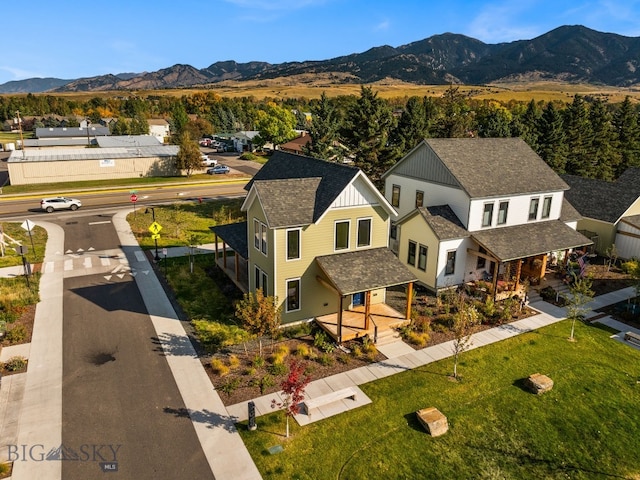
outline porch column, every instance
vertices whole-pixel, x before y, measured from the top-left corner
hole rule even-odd
[[[514,291],[517,291],[519,286],[523,260],[519,258],[517,265],[515,280]]]
[[[410,282],[407,287],[407,294],[406,298],[407,302],[406,309],[406,314],[405,316],[406,320],[410,320],[411,318],[412,303],[413,289],[413,282]]]
[[[226,252],[227,250],[225,241],[223,241],[223,270],[226,270],[227,266],[227,257]]]
[[[215,250],[215,263],[217,263],[218,257],[218,238],[217,234],[214,234],[214,238],[215,244],[214,246]]]
[[[239,281],[239,257],[238,252],[235,252],[234,250],[234,257],[235,263],[234,261],[235,277],[236,281],[240,282]]]
[[[371,295],[371,291],[367,290],[365,296],[365,323],[364,327],[367,331],[368,330],[370,326],[370,307]]]
[[[342,344],[342,337],[341,333],[342,327],[343,302],[343,297],[341,294],[339,297],[339,307],[337,317],[337,340],[338,344]]]

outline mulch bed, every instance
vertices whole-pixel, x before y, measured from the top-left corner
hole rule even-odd
[[[21,316],[14,322],[8,325],[8,331],[20,325],[24,327],[26,331],[26,336],[24,340],[20,342],[20,344],[27,343],[31,343],[36,307],[35,305],[30,305],[25,307]],[[26,367],[19,370],[11,371],[6,369],[4,363],[0,363],[0,375],[5,376],[26,372]],[[12,345],[4,336],[0,342],[0,347],[6,347]]]

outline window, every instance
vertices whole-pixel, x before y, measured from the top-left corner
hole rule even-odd
[[[263,254],[267,255],[268,250],[267,247],[267,227],[265,224],[261,224],[261,250]]]
[[[447,260],[445,270],[445,275],[450,275],[454,274],[455,269],[456,251],[449,251],[451,252],[447,252]]]
[[[349,233],[350,225],[349,221],[340,221],[335,223],[335,250],[349,249]]]
[[[287,260],[295,260],[300,258],[300,229],[295,229],[291,230],[287,230],[286,234],[287,246]]]
[[[418,262],[417,268],[423,271],[426,271],[427,255],[427,247],[423,245],[419,245]]]
[[[536,197],[531,199],[529,211],[528,220],[535,220],[537,219],[537,215],[539,203],[539,198]]]
[[[497,224],[500,225],[506,224],[507,220],[507,216],[509,203],[508,201],[504,201],[499,203],[499,209],[497,221]]]
[[[493,210],[494,206],[493,203],[486,203],[484,206],[482,222],[482,227],[487,227],[491,226],[492,222]]]
[[[358,219],[357,245],[357,247],[365,247],[371,245],[371,219]]]
[[[417,245],[416,242],[410,241],[409,240],[408,247],[408,256],[407,261],[411,266],[415,266],[416,258],[416,249]]]
[[[424,191],[416,191],[415,207],[418,208],[423,206],[424,198]]]
[[[550,217],[550,212],[551,208],[552,198],[551,196],[546,196],[543,201],[542,214],[541,218],[545,219]]]
[[[260,250],[261,241],[260,240],[260,222],[256,219],[254,219],[254,247],[259,250]]]
[[[287,294],[286,311],[289,312],[293,311],[300,310],[300,279],[296,279],[292,280],[288,280],[286,284],[287,286]]]
[[[391,222],[390,231],[390,238],[396,240],[397,238],[397,225],[395,222]]]
[[[262,291],[264,296],[268,296],[268,277],[266,273],[264,272],[262,272],[261,281]]]
[[[393,207],[399,207],[400,199],[400,186],[398,185],[393,185],[392,188],[392,194],[391,203]]]
[[[486,266],[486,258],[479,256],[478,255],[476,269],[484,269]],[[488,253],[487,252],[483,247],[479,247],[479,253],[484,254]]]
[[[255,291],[256,290],[260,289],[261,273],[261,271],[259,267],[255,266],[254,271],[254,278],[255,284],[254,282],[255,287]]]

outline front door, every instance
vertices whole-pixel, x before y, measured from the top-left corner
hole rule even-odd
[[[359,292],[352,295],[352,304],[354,307],[357,306],[361,306],[365,304],[365,293],[363,292]]]

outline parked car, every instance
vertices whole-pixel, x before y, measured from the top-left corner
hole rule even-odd
[[[202,154],[201,158],[202,162],[202,165],[205,166],[209,167],[216,166],[219,162],[215,159],[210,159],[206,154]]]
[[[207,169],[206,173],[209,174],[226,174],[230,172],[230,168],[226,165],[221,164],[216,166],[212,168]]]
[[[49,213],[50,213],[56,210],[67,209],[74,211],[81,207],[82,204],[80,200],[72,198],[66,197],[54,197],[42,199],[40,203],[41,209]]]

